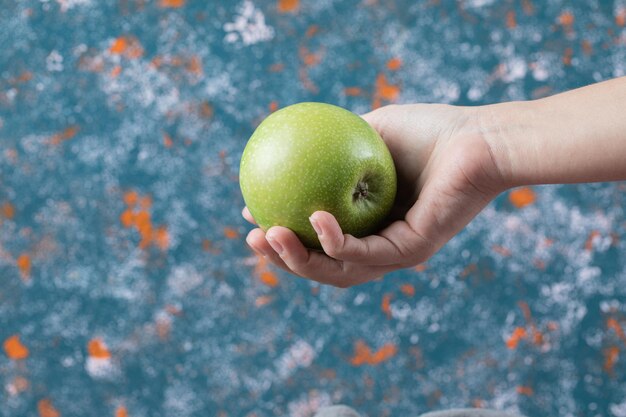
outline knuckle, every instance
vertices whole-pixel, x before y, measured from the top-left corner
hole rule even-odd
[[[339,256],[341,252],[340,251],[337,247],[337,246],[330,243],[328,244],[324,244],[323,247],[325,253],[329,256],[334,258]]]
[[[326,239],[322,238],[321,241],[324,252],[331,257],[335,258],[340,257],[344,254],[344,246],[342,242],[340,242],[336,239]]]
[[[343,281],[339,281],[332,284],[334,286],[341,289],[345,289],[351,287],[352,285],[348,282]]]

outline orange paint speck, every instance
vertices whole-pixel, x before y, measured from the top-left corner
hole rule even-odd
[[[172,66],[177,67],[183,65],[183,59],[179,56],[171,56],[169,62]]]
[[[362,95],[362,90],[358,87],[348,87],[344,89],[344,94],[347,96],[357,96]]]
[[[486,402],[483,400],[479,398],[475,398],[477,399],[472,400],[472,406],[475,408],[485,408],[486,406]]]
[[[163,58],[159,56],[155,56],[151,61],[150,65],[154,68],[158,69],[161,66],[163,62]]]
[[[266,258],[257,254],[257,264],[254,272],[261,282],[262,283],[270,287],[275,287],[279,284],[279,280],[275,273],[271,271],[268,267],[268,262]]]
[[[618,11],[615,17],[615,21],[618,26],[622,27],[626,26],[626,8],[622,8],[622,9]]]
[[[152,205],[152,198],[149,196],[144,196],[139,199],[139,204],[141,208],[141,209],[145,210],[149,209]]]
[[[507,28],[512,29],[516,28],[517,27],[516,16],[515,11],[512,10],[507,12],[506,17],[506,24]]]
[[[626,336],[621,326],[617,320],[613,318],[609,318],[608,320],[607,318],[607,328],[614,331],[618,337],[619,338],[626,343]]]
[[[149,210],[152,205],[152,200],[150,196],[139,196],[135,191],[131,191],[124,194],[124,200],[127,205],[127,209],[120,215],[120,221],[124,227],[129,228],[133,227],[139,232],[141,239],[139,245],[140,249],[145,249],[152,245],[154,245],[162,250],[166,250],[169,246],[169,235],[166,227],[162,226],[155,229],[152,223]],[[137,205],[139,205],[139,209],[137,211]]]
[[[509,194],[509,201],[517,208],[522,208],[532,204],[536,201],[536,197],[535,193],[532,188],[528,187],[522,187],[511,191]]]
[[[519,307],[522,311],[524,318],[526,322],[530,322],[532,321],[532,317],[531,313],[530,308],[526,302],[525,301],[521,301],[517,303]]]
[[[462,278],[469,276],[469,275],[478,271],[478,267],[476,263],[471,263],[468,265],[461,271],[460,276]]]
[[[114,67],[113,68],[110,73],[110,75],[112,78],[116,78],[117,77],[121,74],[122,68],[122,67],[118,65]]]
[[[575,18],[573,14],[569,11],[565,11],[558,17],[558,21],[560,25],[567,29],[571,29],[572,25],[574,24]]]
[[[299,50],[300,57],[305,66],[310,67],[315,66],[321,62],[322,56],[322,52],[313,53],[309,51],[306,47],[301,47]]]
[[[13,218],[15,214],[15,210],[14,206],[10,203],[8,202],[4,202],[0,208],[0,213],[4,218],[9,219],[13,219]]]
[[[257,264],[255,267],[255,273],[259,275],[263,271],[267,269],[268,263],[267,259],[263,256],[257,255]]]
[[[110,54],[121,54],[126,50],[127,46],[127,42],[125,37],[120,37],[115,39],[113,43],[109,49]]]
[[[11,395],[16,395],[21,393],[27,390],[30,386],[29,380],[21,376],[17,376],[8,384],[7,389]]]
[[[391,300],[393,295],[389,294],[385,294],[383,297],[381,304],[381,309],[389,320],[392,316],[390,305]]]
[[[224,235],[227,239],[236,239],[239,237],[239,233],[234,229],[230,227],[224,227],[223,231]]]
[[[187,65],[187,70],[191,73],[197,75],[202,75],[203,73],[203,68],[201,60],[199,56],[196,55],[192,56],[192,57]]]
[[[405,295],[409,297],[413,297],[414,296],[416,291],[415,290],[414,286],[410,284],[403,284],[400,288],[401,292]]]
[[[142,56],[144,52],[143,48],[137,39],[131,36],[122,36],[115,39],[109,49],[109,52],[114,55],[122,55],[127,58],[132,59],[136,59]]]
[[[124,406],[118,406],[115,412],[115,417],[128,417],[128,413],[126,407]]]
[[[135,220],[135,218],[134,214],[131,209],[126,209],[120,216],[120,220],[122,224],[125,228],[129,228],[134,224]]]
[[[32,73],[28,71],[23,71],[15,80],[15,82],[22,83],[30,81],[33,77],[33,75]]]
[[[382,99],[390,101],[395,100],[398,96],[400,92],[400,88],[398,86],[389,84],[384,74],[379,74],[376,81],[376,92]]]
[[[107,359],[111,356],[106,346],[102,340],[98,338],[94,338],[89,341],[87,346],[87,350],[90,357],[97,359]]]
[[[362,341],[360,340],[355,343],[355,351],[353,356],[350,360],[350,362],[353,366],[372,365],[376,365],[385,361],[395,356],[397,352],[397,348],[394,344],[390,343],[383,345],[378,351],[374,352]]]
[[[543,333],[538,330],[535,325],[532,325],[531,327],[533,334],[533,343],[538,346],[541,346],[544,342],[544,337]]]
[[[154,237],[154,242],[157,247],[163,251],[167,250],[169,247],[170,241],[169,234],[166,227],[159,227],[156,231]]]
[[[30,277],[32,265],[31,259],[28,254],[23,253],[16,259],[16,264],[20,272],[21,278],[24,280],[28,280]]]
[[[123,199],[126,204],[132,207],[136,205],[138,201],[139,197],[137,192],[135,191],[130,191],[125,193]]]
[[[169,339],[171,328],[171,320],[167,318],[157,318],[155,326],[156,332],[158,337],[161,341],[165,341]]]
[[[266,305],[272,302],[274,298],[268,295],[263,295],[261,296],[260,296],[255,299],[255,306],[257,307],[261,307]]]
[[[569,66],[572,64],[573,50],[571,47],[567,47],[569,48],[566,48],[563,54],[562,61],[565,66]]]
[[[593,47],[590,41],[586,40],[583,40],[581,46],[582,44],[582,47],[584,54],[588,56],[592,54],[593,52]]]
[[[615,364],[619,358],[619,354],[620,352],[618,346],[612,346],[604,350],[605,361],[603,367],[605,371],[611,374],[613,373]]]
[[[200,104],[200,108],[199,110],[200,116],[206,119],[210,119],[213,115],[214,113],[213,106],[209,103],[205,101]]]
[[[203,239],[202,244],[202,249],[207,252],[215,253],[219,253],[220,251],[213,243],[211,240],[207,239]]]
[[[396,57],[391,59],[387,62],[387,68],[392,71],[396,71],[400,69],[402,66],[402,61],[401,59]]]
[[[382,105],[382,101],[394,101],[400,95],[400,90],[399,86],[390,84],[387,80],[386,76],[381,72],[377,77],[375,85],[375,92],[373,98],[372,104],[372,108],[376,109]]]
[[[427,265],[426,263],[422,263],[415,266],[414,269],[417,272],[423,272],[427,269]]]
[[[26,359],[29,355],[29,350],[20,340],[20,338],[18,334],[11,336],[4,341],[3,346],[5,353],[9,359],[16,360],[21,360]]]
[[[176,316],[181,316],[183,312],[182,311],[180,308],[174,305],[169,304],[164,307],[164,309],[165,311],[170,314]]]
[[[516,392],[521,395],[530,396],[534,395],[534,391],[532,387],[526,386],[517,386],[516,388]]]
[[[530,15],[534,14],[535,8],[531,0],[522,0],[522,7],[526,15]]]
[[[296,12],[298,10],[299,6],[299,0],[278,0],[277,8],[280,13]]]
[[[185,5],[185,0],[160,0],[159,5],[159,7],[164,8],[179,8]]]
[[[163,135],[163,143],[166,148],[171,148],[173,145],[173,141],[170,135],[164,132]]]
[[[270,112],[274,113],[277,109],[278,111],[279,106],[277,101],[272,101],[271,103],[270,101],[269,108]]]
[[[54,135],[50,138],[50,143],[53,145],[58,145],[63,142],[72,138],[77,134],[78,130],[78,126],[70,126],[63,131]]]
[[[519,343],[522,339],[526,338],[527,334],[526,330],[522,327],[516,327],[513,332],[512,334],[506,342],[506,344],[507,348],[512,349],[518,348],[517,347]]]
[[[270,72],[282,72],[284,69],[284,64],[282,63],[278,63],[271,65],[269,69]]]
[[[299,79],[304,88],[311,92],[315,94],[317,94],[319,91],[318,87],[311,81],[306,70],[306,68],[300,68],[298,73]]]
[[[148,237],[152,229],[151,216],[149,212],[145,210],[141,210],[136,213],[135,218],[135,225],[138,230],[143,237]]]
[[[511,252],[508,248],[501,246],[497,245],[493,245],[492,248],[493,251],[505,257],[507,257],[511,256],[512,253]]]
[[[279,281],[277,275],[271,271],[267,270],[262,272],[261,273],[259,277],[261,282],[266,285],[270,287],[275,287],[278,285]]]
[[[310,25],[307,30],[305,36],[308,38],[310,38],[314,36],[319,30],[319,26],[315,25]]]
[[[597,239],[601,236],[599,231],[595,230],[591,231],[585,243],[584,248],[585,250],[589,252],[593,250],[594,244]]]
[[[59,411],[53,406],[52,402],[48,399],[45,398],[40,400],[37,404],[37,409],[40,417],[60,417],[61,415]]]

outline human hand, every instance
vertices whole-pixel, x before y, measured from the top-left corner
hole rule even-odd
[[[481,132],[480,114],[476,109],[435,104],[414,104],[410,105],[390,105],[366,114],[362,117],[377,130],[387,145],[394,160],[398,177],[398,191],[390,223],[377,234],[358,239],[343,232],[333,215],[322,210],[311,214],[311,221],[323,248],[324,253],[305,248],[294,233],[285,227],[275,226],[264,232],[259,228],[254,229],[247,235],[247,242],[253,250],[265,256],[274,264],[294,274],[317,281],[343,288],[367,282],[394,270],[414,266],[425,261],[438,251],[446,242],[459,232],[496,196],[506,188],[506,182],[490,145]],[[242,215],[250,222],[255,223],[248,209],[244,208]]]

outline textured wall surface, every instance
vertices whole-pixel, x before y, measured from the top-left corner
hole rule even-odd
[[[274,109],[304,100],[331,102],[360,113],[391,102],[440,102],[469,105],[536,98],[626,73],[626,3],[622,0],[501,0],[256,0],[210,1],[180,0],[0,0],[0,416],[225,417],[311,416],[319,406],[337,402],[350,404],[369,416],[413,416],[431,409],[470,405],[518,410],[531,416],[626,416],[626,260],[625,183],[522,188],[502,195],[432,260],[416,269],[394,273],[381,281],[346,290],[325,287],[278,272],[254,257],[243,241],[249,226],[239,217],[242,203],[237,180],[240,153],[255,126]]]

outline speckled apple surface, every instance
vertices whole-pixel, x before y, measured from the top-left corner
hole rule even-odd
[[[392,274],[385,280],[346,290],[324,287],[278,272],[254,257],[243,242],[249,227],[239,214],[243,204],[238,182],[239,157],[256,126],[273,111],[304,100],[332,103],[361,114],[379,105],[420,101],[471,105],[539,97],[626,73],[626,17],[624,1],[504,0],[423,1],[393,0],[246,1],[138,0],[1,1],[0,23],[0,415],[14,417],[49,416],[176,417],[309,417],[321,406],[341,401],[371,417],[413,416],[432,409],[475,405],[502,408],[532,416],[626,416],[626,259],[626,195],[624,183],[534,187],[505,192],[425,266]]]
[[[358,116],[340,107],[322,103],[308,103],[295,104],[275,112],[262,122],[255,131],[244,149],[240,166],[240,184],[244,201],[260,227],[266,230],[272,226],[284,226],[295,232],[305,246],[321,250],[321,245],[308,219],[316,210],[324,210],[333,214],[344,232],[360,238],[376,231],[388,214],[394,202],[397,184],[394,162],[388,149],[378,133],[366,122]]]

